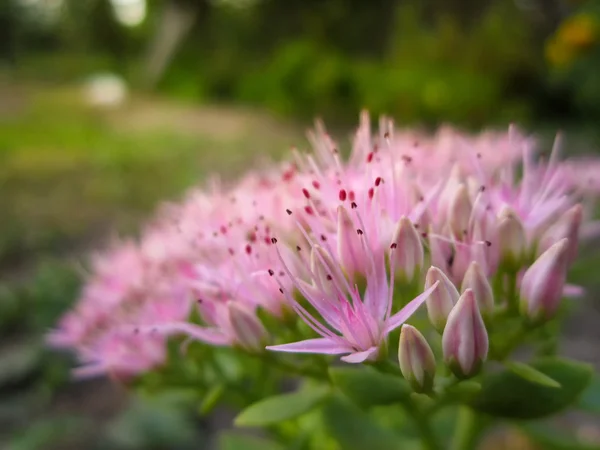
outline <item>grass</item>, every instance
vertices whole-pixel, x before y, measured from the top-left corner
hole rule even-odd
[[[281,133],[273,140],[273,133],[256,133],[252,139],[243,131],[221,138],[215,133],[203,134],[200,122],[197,133],[191,125],[187,130],[139,125],[128,127],[128,119],[155,109],[160,118],[163,103],[136,99],[131,110],[99,111],[85,106],[78,89],[33,89],[25,87],[19,92],[23,106],[16,107],[18,113],[0,117],[0,183],[3,193],[0,197],[0,209],[3,213],[0,229],[0,267],[12,266],[25,257],[42,252],[54,252],[82,244],[109,231],[131,232],[143,217],[147,216],[160,201],[177,197],[185,188],[202,179],[208,168],[232,175],[256,155],[240,149],[259,148],[273,154],[295,142]],[[173,112],[173,106],[168,104],[169,112]],[[193,121],[195,116],[181,120]]]

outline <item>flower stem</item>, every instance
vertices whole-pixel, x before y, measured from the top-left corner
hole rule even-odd
[[[506,299],[507,303],[509,312],[513,314],[517,315],[519,310],[519,298],[517,290],[517,273],[512,272],[508,274],[506,279],[507,281]]]
[[[430,425],[428,418],[420,414],[415,416],[415,421],[420,433],[422,441],[423,448],[427,450],[437,450],[441,449],[436,439],[433,431]]]
[[[474,412],[468,406],[460,406],[459,414],[455,431],[451,446],[451,450],[470,450],[474,449],[477,443],[479,434],[478,421]]]

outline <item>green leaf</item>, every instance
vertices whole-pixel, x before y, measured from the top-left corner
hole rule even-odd
[[[284,450],[283,446],[273,441],[258,437],[229,432],[225,432],[219,436],[219,450]]]
[[[364,408],[380,405],[386,405],[406,401],[413,391],[405,380],[398,376],[381,373],[372,368],[363,366],[359,368],[334,367],[329,370],[330,376],[333,382],[341,391],[358,405]]]
[[[559,431],[552,424],[538,423],[523,423],[518,426],[535,444],[546,450],[600,450],[600,443],[594,443],[584,442],[575,435]]]
[[[444,392],[444,397],[446,401],[450,401],[462,403],[466,403],[474,399],[481,391],[482,387],[480,383],[470,380],[465,380],[458,383],[454,385],[447,387]]]
[[[521,419],[530,419],[542,417],[559,412],[574,403],[588,385],[592,375],[592,370],[589,365],[558,358],[543,358],[531,365],[537,370],[560,384],[560,388],[550,387],[527,380],[507,369],[501,372],[485,375],[482,380],[482,390],[471,403],[472,407],[479,411],[498,417]]]
[[[225,384],[219,384],[214,386],[208,391],[203,400],[199,408],[199,413],[202,415],[206,415],[212,411],[222,397],[226,390]]]
[[[553,388],[559,388],[561,387],[560,383],[546,375],[538,370],[527,364],[515,361],[506,364],[507,368],[517,375],[524,379],[534,383]]]
[[[331,391],[328,387],[319,386],[305,389],[293,393],[274,396],[265,399],[251,405],[243,411],[236,418],[234,423],[238,426],[245,426],[249,427],[270,425],[301,416],[316,407],[330,395]]]
[[[600,414],[600,377],[596,374],[593,378],[591,383],[582,395],[578,405],[580,409],[587,411],[591,413]]]
[[[343,397],[336,396],[331,398],[324,406],[322,413],[324,422],[327,429],[334,439],[339,443],[341,448],[345,450],[362,450],[366,449],[375,450],[404,450],[408,449],[405,442],[398,435],[380,426],[369,416],[355,406]]]

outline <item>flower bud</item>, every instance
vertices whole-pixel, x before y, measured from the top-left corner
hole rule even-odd
[[[579,232],[583,217],[583,209],[580,204],[576,204],[562,215],[555,224],[546,231],[540,241],[539,254],[545,251],[561,239],[566,238],[569,240],[567,251],[567,261],[570,265],[576,258],[578,249],[579,237]]]
[[[494,306],[494,300],[493,291],[488,279],[480,265],[476,261],[472,261],[469,266],[465,274],[461,287],[461,291],[464,292],[468,289],[472,290],[474,294],[480,310],[483,316],[489,317],[493,314]]]
[[[439,268],[432,266],[427,272],[425,284],[425,290],[431,287],[439,281],[438,287],[432,293],[426,301],[428,316],[430,321],[437,330],[442,333],[446,324],[449,314],[458,300],[459,294],[455,286],[445,274]]]
[[[406,380],[412,385],[415,391],[424,393],[432,391],[436,367],[435,357],[432,350],[425,338],[417,329],[405,323],[402,327],[399,344],[398,355],[401,372]]]
[[[568,263],[569,240],[565,238],[553,245],[541,255],[525,273],[521,282],[520,297],[520,306],[522,314],[526,316],[533,322],[538,322],[546,320],[552,317],[558,308],[562,297]]]
[[[525,255],[527,243],[526,236],[526,232],[522,222],[513,210],[509,207],[505,207],[501,211],[498,217],[498,236],[502,261],[512,267],[518,267]]]
[[[229,301],[228,306],[229,319],[235,338],[237,344],[249,352],[260,352],[264,350],[268,340],[268,334],[263,325],[255,314],[244,306],[237,302]]]
[[[471,289],[467,289],[459,299],[449,316],[442,338],[442,345],[445,362],[458,378],[468,378],[474,376],[480,369],[487,356],[489,344],[488,336],[474,293]]]
[[[459,239],[462,239],[464,235],[468,232],[469,221],[472,208],[467,188],[464,184],[459,184],[454,192],[452,199],[450,203],[448,217],[450,229],[454,236]]]
[[[424,255],[424,251],[420,236],[416,229],[410,220],[403,216],[398,223],[393,236],[392,245],[395,249],[391,254],[394,261],[396,271],[408,281],[412,281],[416,272],[420,271],[423,265]]]

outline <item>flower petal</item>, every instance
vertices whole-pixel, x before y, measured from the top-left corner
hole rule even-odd
[[[565,284],[564,288],[563,289],[563,294],[565,297],[572,298],[578,298],[583,296],[586,292],[584,288],[580,286],[571,284]]]
[[[181,322],[171,323],[149,327],[148,331],[155,331],[166,335],[185,334],[194,339],[213,345],[227,345],[231,344],[231,339],[218,329],[214,328],[201,327],[193,324]]]
[[[410,302],[401,310],[397,313],[390,317],[386,322],[384,330],[384,335],[390,332],[402,324],[412,316],[412,315],[425,301],[437,287],[439,283],[438,280],[435,284],[414,299]]]
[[[315,338],[292,343],[272,346],[267,346],[265,349],[275,351],[297,353],[310,353],[333,354],[340,354],[352,352],[353,350],[350,345],[345,345],[328,338]]]
[[[342,361],[349,363],[361,363],[365,361],[371,357],[378,349],[378,347],[372,347],[367,350],[359,352],[355,352],[341,358]]]

